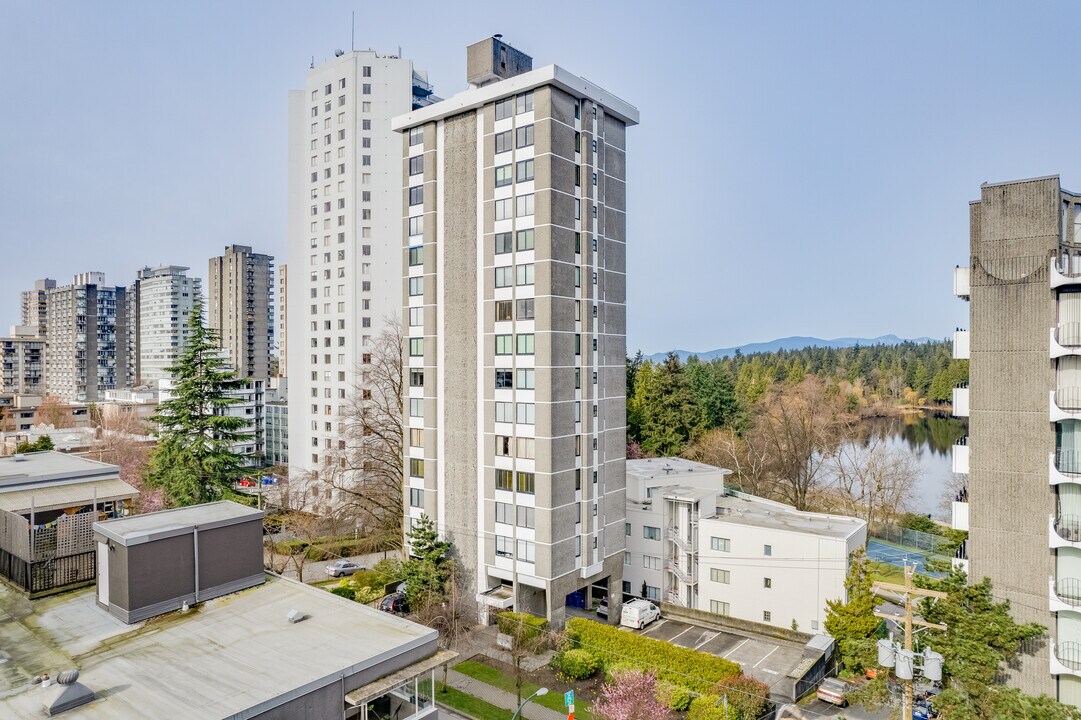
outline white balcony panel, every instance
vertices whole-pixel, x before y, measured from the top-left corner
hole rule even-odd
[[[1057,644],[1053,637],[1048,644],[1050,660],[1050,674],[1055,675],[1071,675],[1081,678],[1081,659],[1078,652],[1077,643],[1067,643]]]
[[[1076,522],[1076,518],[1068,517],[1062,519],[1062,529],[1056,527],[1056,515],[1049,515],[1049,547],[1052,549],[1063,547],[1067,547],[1081,549],[1081,526]]]
[[[953,277],[954,296],[968,301],[970,297],[970,267],[958,267],[954,268]]]
[[[1061,458],[1056,462],[1056,451],[1049,452],[1049,483],[1053,486],[1065,483],[1076,483],[1081,484],[1081,453],[1075,452],[1068,452],[1063,449]],[[1059,468],[1065,468],[1065,472]],[[1076,474],[1073,470],[1077,470]]]
[[[1050,259],[1050,271],[1049,276],[1051,289],[1056,289],[1065,286],[1081,284],[1081,258],[1064,259],[1062,268],[1055,257]]]
[[[969,445],[956,444],[953,446],[952,463],[952,472],[960,474],[969,474]]]
[[[965,531],[969,531],[969,503],[955,501],[952,503],[951,524],[952,529]]]
[[[1049,396],[1049,417],[1051,422],[1059,422],[1064,420],[1077,419],[1081,420],[1081,389],[1073,386],[1050,391]]]
[[[969,387],[955,387],[952,392],[953,396],[952,400],[953,416],[958,417],[969,417]]]
[[[1049,344],[1049,354],[1051,359],[1067,356],[1081,356],[1081,323],[1072,322],[1063,323],[1056,327],[1051,328]]]
[[[1049,611],[1054,612],[1068,612],[1081,613],[1081,580],[1070,578],[1062,579],[1058,581],[1053,577],[1049,577]]]
[[[953,341],[953,359],[961,359],[968,360],[970,356],[969,331],[959,329],[954,332]]]

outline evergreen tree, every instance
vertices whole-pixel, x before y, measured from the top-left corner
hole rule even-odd
[[[849,568],[844,584],[847,596],[847,603],[841,599],[827,600],[826,618],[824,622],[825,630],[837,640],[843,663],[849,671],[859,672],[868,662],[873,663],[873,643],[870,639],[881,621],[873,615],[877,600],[872,590],[873,580],[864,550],[860,548],[851,556]]]
[[[233,445],[251,438],[241,432],[246,423],[243,418],[225,415],[224,410],[242,401],[227,394],[241,386],[222,356],[216,333],[205,325],[202,315],[202,304],[200,300],[195,305],[188,320],[189,339],[175,366],[168,368],[174,379],[173,396],[159,404],[157,415],[150,419],[158,425],[154,433],[160,441],[151,458],[147,476],[147,485],[164,489],[167,505],[184,506],[216,500],[240,472],[245,459],[232,451]]]
[[[430,606],[443,600],[447,583],[453,571],[454,562],[450,559],[451,543],[440,539],[434,523],[429,516],[423,514],[406,537],[411,557],[402,564],[401,574],[406,583],[406,594],[410,607],[419,609]]]

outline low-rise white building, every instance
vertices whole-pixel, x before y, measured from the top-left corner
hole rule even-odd
[[[725,489],[724,480],[727,470],[674,457],[627,461],[627,550],[624,557],[624,593],[759,623],[812,632],[821,632],[827,599],[845,598],[844,582],[851,553],[866,544],[866,522],[855,518],[799,511],[790,506]]]

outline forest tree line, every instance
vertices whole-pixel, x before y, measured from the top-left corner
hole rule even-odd
[[[953,388],[967,382],[968,362],[953,360],[950,342],[909,343],[846,348],[809,348],[701,361],[692,355],[685,363],[672,353],[661,362],[646,361],[640,353],[627,361],[628,457],[680,456],[731,469],[730,484],[753,494],[785,502],[800,509],[844,512],[870,521],[890,521],[905,511],[918,471],[909,453],[890,447],[861,421],[862,417],[891,413],[898,407],[920,408],[950,402]]]

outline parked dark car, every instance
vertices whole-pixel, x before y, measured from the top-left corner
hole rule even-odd
[[[404,615],[410,612],[408,602],[404,593],[394,593],[385,597],[380,603],[380,609],[387,612]]]

